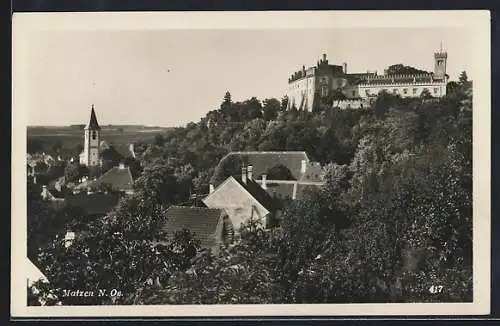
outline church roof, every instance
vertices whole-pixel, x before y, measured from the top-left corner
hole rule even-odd
[[[91,129],[99,130],[100,128],[99,124],[98,124],[94,108],[94,107],[92,104],[90,120],[89,123],[88,128]]]

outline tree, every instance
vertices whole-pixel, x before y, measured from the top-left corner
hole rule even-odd
[[[65,175],[66,182],[76,182],[81,178],[85,176],[89,176],[89,170],[87,167],[76,162],[72,163],[68,163],[65,168],[64,173],[64,177]]]
[[[165,138],[163,134],[157,134],[154,138],[154,143],[156,146],[160,146],[160,147],[164,145],[165,143]]]
[[[388,67],[387,70],[386,74],[388,75],[401,74],[411,75],[416,74],[428,74],[428,72],[424,70],[418,69],[410,66],[406,66],[402,64],[396,64]]]
[[[273,98],[269,99],[265,99],[263,103],[263,117],[265,121],[269,121],[274,120],[277,118],[278,113],[280,110],[280,103],[277,99]]]
[[[466,71],[462,71],[459,77],[459,84],[463,86],[466,85],[467,85],[468,81],[468,77]]]
[[[279,164],[269,168],[265,171],[268,180],[296,180],[289,169],[285,166],[281,164]]]

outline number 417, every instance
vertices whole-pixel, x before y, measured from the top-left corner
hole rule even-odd
[[[433,285],[429,288],[429,292],[433,294],[440,293],[442,292],[443,286],[441,285],[435,286],[437,285]]]

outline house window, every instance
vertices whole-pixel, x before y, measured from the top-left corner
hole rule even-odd
[[[434,93],[437,94],[438,92],[438,88],[434,88]]]
[[[95,140],[96,138],[96,131],[92,131],[92,139]]]
[[[413,88],[413,93],[414,95],[417,94],[417,90],[419,90],[417,88]]]
[[[406,89],[403,89],[403,93],[406,94],[408,93],[408,89],[404,88]]]

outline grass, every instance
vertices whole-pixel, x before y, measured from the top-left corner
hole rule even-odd
[[[60,155],[66,158],[78,155],[83,146],[84,138],[84,132],[80,126],[29,126],[27,129],[28,151],[46,152],[52,155]],[[140,126],[136,125],[130,125],[124,126],[114,125],[112,126],[101,126],[101,140],[105,140],[108,144],[113,146],[121,153],[126,153],[128,149],[129,144],[139,142],[152,142],[154,138],[157,134],[163,134],[168,132],[170,128]],[[58,151],[54,150],[57,146],[62,148]]]

